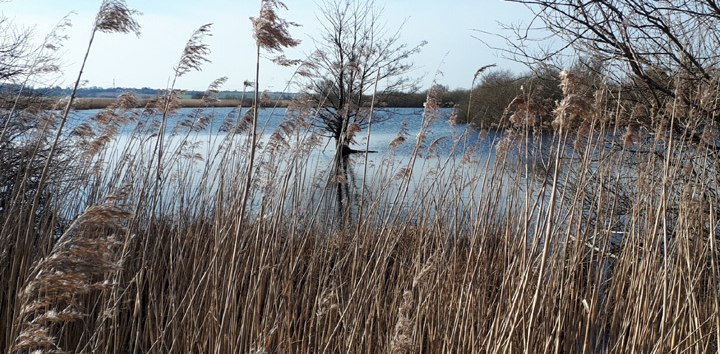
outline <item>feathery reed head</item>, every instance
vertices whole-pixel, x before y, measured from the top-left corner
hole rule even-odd
[[[181,90],[173,90],[169,92],[161,91],[158,96],[149,101],[147,105],[145,114],[150,115],[157,114],[164,111],[170,114],[175,113],[177,109],[181,107]]]
[[[69,38],[65,33],[66,30],[72,26],[69,15],[65,15],[46,36],[41,46],[30,74],[35,75],[55,74],[60,72],[62,68],[57,64],[60,56],[59,50],[64,46],[64,42]]]
[[[64,43],[69,37],[64,33],[68,28],[72,27],[72,23],[69,17],[69,14],[62,18],[45,38],[43,45],[44,48],[53,51],[57,50],[63,47]]]
[[[438,84],[433,84],[429,90],[428,90],[425,102],[423,104],[423,114],[424,118],[427,122],[424,124],[430,125],[438,118],[439,114],[439,109],[441,105],[442,98],[445,88]]]
[[[205,93],[208,93],[217,94],[225,83],[227,82],[228,78],[226,77],[220,77],[212,82],[208,87],[208,88]]]
[[[567,96],[574,93],[577,93],[578,81],[576,75],[565,70],[564,70],[559,73],[560,79],[560,87],[563,93],[563,95]]]
[[[128,33],[132,32],[138,36],[140,35],[140,26],[133,16],[141,14],[137,11],[129,8],[124,0],[104,0],[99,11],[98,11],[95,22],[95,29],[102,32],[111,33]]]
[[[210,53],[210,49],[208,45],[202,42],[204,38],[212,35],[210,31],[212,24],[205,24],[195,31],[187,42],[184,49],[177,67],[175,70],[178,77],[182,76],[187,73],[194,70],[199,72],[201,69],[201,65],[210,61],[207,57]]]
[[[558,103],[554,111],[555,118],[552,122],[552,126],[556,129],[569,129],[576,126],[576,125],[592,115],[593,111],[593,105],[584,97],[580,93],[580,84],[577,76],[566,71],[563,71],[559,73],[560,79],[560,87],[563,93],[564,98]]]
[[[287,21],[277,16],[277,9],[282,8],[287,10],[287,6],[281,1],[277,0],[262,0],[260,15],[258,18],[250,17],[254,27],[254,36],[259,47],[271,52],[280,52],[285,48],[296,47],[300,42],[290,36],[288,28],[292,26],[298,26],[298,24]]]
[[[394,330],[390,345],[392,354],[409,353],[414,352],[416,348],[413,342],[412,337],[413,326],[412,317],[414,306],[413,293],[407,289],[403,294],[402,301],[398,310],[397,321]]]
[[[531,95],[521,95],[514,98],[504,111],[504,115],[509,116],[509,120],[516,128],[525,128],[532,127],[540,123],[541,123],[542,109],[542,104]]]
[[[38,261],[33,267],[32,276],[21,292],[21,312],[22,325],[13,347],[13,351],[48,352],[60,352],[55,335],[56,327],[82,318],[78,297],[95,289],[102,289],[111,283],[105,279],[104,274],[120,269],[120,262],[115,259],[115,250],[122,244],[115,235],[125,231],[124,224],[133,214],[113,205],[110,199],[105,204],[88,207],[83,214],[78,217],[59,238],[48,256]],[[107,236],[108,232],[116,233]]]
[[[220,77],[212,82],[205,91],[203,95],[202,100],[205,105],[209,105],[213,102],[218,101],[218,95],[222,87],[227,81],[228,77]]]
[[[476,71],[473,77],[473,81],[471,86],[471,90],[473,88],[477,79],[482,73],[488,69],[493,68],[491,67],[496,67],[496,64],[491,64],[480,67],[477,71]]]
[[[302,63],[302,60],[296,59],[290,59],[288,58],[284,55],[281,55],[277,56],[272,59],[275,64],[282,66],[293,66]]]

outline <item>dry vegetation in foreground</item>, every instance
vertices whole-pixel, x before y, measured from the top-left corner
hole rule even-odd
[[[427,160],[450,179],[440,185],[428,174],[414,193],[403,194],[408,182],[401,170],[381,171],[378,175],[397,176],[369,189],[360,201],[366,206],[341,225],[328,225],[315,200],[306,197],[314,192],[303,167],[315,139],[302,123],[278,132],[258,155],[259,167],[250,192],[264,218],[240,214],[247,155],[247,122],[241,120],[229,134],[213,137],[223,142],[216,153],[198,156],[183,149],[166,153],[161,179],[155,179],[158,163],[141,145],[151,131],[137,131],[124,151],[107,142],[118,120],[143,120],[121,103],[93,118],[100,132],[83,134],[80,126],[67,143],[79,150],[74,162],[57,169],[46,189],[42,212],[31,215],[27,204],[16,200],[3,216],[2,243],[2,347],[17,352],[41,349],[112,353],[131,352],[369,352],[379,350],[397,352],[651,352],[715,351],[718,335],[718,265],[714,189],[708,175],[689,173],[685,156],[691,153],[709,163],[714,157],[665,134],[665,154],[631,155],[638,143],[603,148],[614,118],[602,98],[591,104],[603,113],[589,114],[575,101],[564,101],[557,114],[557,130],[547,147],[554,159],[544,163],[527,152],[542,142],[521,124],[497,144],[501,159],[472,162],[472,155]],[[179,141],[192,141],[193,127],[167,140],[168,150]],[[388,214],[385,205],[394,200],[408,209]],[[587,126],[578,133],[564,129],[570,123]],[[461,192],[478,196],[468,201]],[[108,166],[110,160],[120,161],[120,166]]]
[[[477,162],[476,150],[433,158],[424,131],[436,116],[433,92],[429,93],[422,129],[409,160],[380,165],[375,180],[336,221],[319,211],[335,198],[323,183],[316,187],[304,166],[319,141],[304,110],[293,107],[268,142],[252,147],[252,113],[223,120],[227,133],[209,136],[217,150],[197,150],[196,137],[214,118],[200,113],[172,128],[165,125],[178,105],[172,90],[140,112],[133,96],[126,96],[67,134],[60,134],[68,112],[26,111],[9,113],[15,120],[2,131],[4,167],[13,172],[3,175],[0,253],[0,349],[5,352],[170,353],[474,352],[693,353],[718,351],[720,343],[720,311],[716,152],[699,146],[675,131],[677,120],[692,114],[690,107],[669,100],[667,109],[654,111],[656,132],[619,125],[626,117],[604,88],[586,95],[571,73],[563,73],[563,98],[555,109],[552,136],[536,133],[532,100],[517,100],[509,117],[513,129],[492,144],[498,155]],[[95,29],[132,30],[132,23],[117,21],[117,9],[102,9]],[[428,172],[410,189],[410,177],[422,159]],[[113,143],[123,125],[135,125],[125,144]],[[198,61],[186,50],[180,64]],[[199,49],[200,31],[188,43]],[[213,85],[206,95],[209,103],[218,85]],[[699,86],[697,93],[712,92]]]

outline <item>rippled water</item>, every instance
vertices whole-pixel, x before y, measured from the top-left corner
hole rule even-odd
[[[309,187],[310,198],[342,203],[341,198],[335,198],[336,192],[346,194],[345,199],[364,192],[366,198],[385,208],[393,208],[394,203],[403,203],[402,207],[414,204],[432,205],[434,199],[438,205],[445,198],[461,198],[470,201],[479,191],[479,185],[487,166],[493,159],[492,141],[496,138],[493,134],[481,138],[480,132],[466,125],[452,125],[448,120],[452,110],[443,108],[426,130],[423,139],[418,145],[418,138],[424,119],[422,108],[396,108],[376,112],[369,137],[367,127],[357,134],[352,148],[360,150],[366,147],[377,152],[367,155],[367,167],[365,154],[354,154],[350,160],[341,188],[333,185],[334,167],[335,146],[331,139],[325,138],[299,163],[305,175],[302,179]],[[168,182],[169,195],[174,195],[173,189],[186,189],[208,175],[205,164],[212,159],[227,138],[227,132],[223,130],[223,121],[235,121],[247,112],[229,108],[212,108],[202,111],[182,108],[167,119],[166,151],[173,151],[181,145],[198,159],[191,168],[177,172],[184,174],[183,184],[173,187],[171,173]],[[136,123],[131,123],[121,128],[121,133],[114,143],[116,148],[137,143],[136,153],[150,156],[156,138],[156,127],[138,135]],[[266,143],[288,118],[286,109],[261,109],[259,118],[260,142]],[[76,111],[69,122],[70,130],[101,111],[100,110]],[[203,115],[208,115],[208,124],[204,129],[191,132],[182,125],[196,120]],[[158,123],[160,116],[146,116],[144,124],[150,126]],[[235,139],[238,145],[245,143],[248,133],[239,133]],[[398,145],[391,143],[404,134],[404,142]],[[279,164],[288,164],[285,160],[279,159]],[[110,170],[114,156],[110,158]]]

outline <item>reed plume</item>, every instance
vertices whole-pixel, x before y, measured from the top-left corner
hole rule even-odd
[[[287,10],[287,6],[282,1],[276,0],[261,0],[261,7],[259,17],[250,17],[254,27],[254,35],[257,45],[261,48],[271,53],[277,52],[281,52],[285,49],[297,46],[301,42],[291,37],[289,31],[289,27],[298,26],[298,24],[284,20],[277,15],[277,10],[281,8]]]
[[[107,33],[133,33],[138,36],[140,35],[140,24],[134,19],[141,13],[128,7],[125,0],[104,0],[95,18],[94,30]]]
[[[375,154],[362,174],[362,189],[356,187],[353,164],[342,175],[318,151],[323,142],[311,126],[321,106],[302,106],[265,111],[279,122],[260,144],[258,120],[260,72],[244,86],[255,88],[255,107],[230,111],[218,132],[213,125],[217,110],[181,110],[174,83],[145,110],[135,110],[137,99],[129,94],[60,138],[60,143],[77,142],[94,155],[67,154],[72,163],[50,169],[35,209],[24,206],[37,195],[31,188],[16,193],[21,208],[0,212],[0,285],[0,352],[187,353],[312,353],[423,352],[434,353],[637,352],[698,353],[715,351],[720,344],[720,255],[718,231],[718,127],[710,121],[679,126],[674,113],[702,119],[692,105],[624,103],[610,84],[591,95],[580,76],[562,73],[562,99],[554,106],[557,131],[544,131],[545,104],[526,92],[509,106],[505,116],[511,124],[507,132],[462,130],[462,125],[447,128],[438,85],[430,89],[423,112],[401,124],[397,136],[388,138],[389,152]],[[259,51],[278,52],[293,40],[269,40],[289,33],[275,12],[285,5],[278,1],[261,1],[260,17],[253,21]],[[177,78],[208,63],[209,48],[202,43],[210,27],[204,26],[194,33],[174,69]],[[17,119],[42,122],[26,131],[29,140],[53,141],[46,131],[59,127],[58,115],[28,111]],[[341,211],[322,208],[336,198],[326,184],[330,179],[362,201]],[[718,92],[686,82],[682,93],[710,106]],[[128,21],[113,20],[109,9],[95,27],[133,29]],[[17,181],[36,188],[39,181],[35,175],[18,169]],[[203,101],[211,104],[224,79],[211,83]],[[173,114],[183,115],[170,135],[163,132]],[[144,125],[123,136],[123,126],[136,122]],[[433,133],[439,128],[461,133],[447,138]],[[651,132],[631,123],[657,121]],[[345,128],[360,137],[361,127],[350,124]],[[101,199],[127,181],[123,192]],[[571,131],[584,138],[571,142],[566,138]],[[160,170],[164,172],[155,184],[149,178]],[[414,146],[402,146],[415,135]],[[35,145],[21,151],[31,156]]]
[[[88,207],[68,228],[59,238],[48,255],[37,262],[32,269],[30,278],[20,293],[20,309],[21,330],[12,349],[13,352],[60,352],[61,349],[57,343],[57,335],[62,332],[63,326],[83,318],[84,309],[81,298],[93,291],[112,286],[105,276],[120,269],[121,265],[115,252],[122,243],[119,239],[119,235],[125,232],[124,223],[131,217],[130,213],[108,202],[104,204]]]
[[[200,71],[203,64],[211,61],[207,57],[210,53],[210,49],[208,45],[203,42],[206,37],[212,35],[210,31],[213,24],[205,24],[194,31],[188,41],[187,41],[175,70],[176,75],[175,79],[184,75],[191,71]],[[171,85],[171,89],[173,89],[175,85]]]
[[[257,50],[256,55],[256,72],[254,84],[254,92],[252,112],[253,112],[252,130],[250,140],[250,156],[248,160],[247,174],[240,211],[240,218],[243,219],[250,194],[254,170],[257,147],[258,112],[260,101],[259,91],[260,69],[260,60],[261,50],[265,50],[271,53],[281,53],[286,48],[296,47],[300,42],[292,38],[289,33],[289,27],[298,25],[287,21],[277,16],[277,10],[281,8],[287,9],[284,3],[278,0],[261,0],[260,12],[258,17],[250,19],[253,25],[253,32],[256,43]],[[281,64],[293,64],[284,58],[277,61]]]

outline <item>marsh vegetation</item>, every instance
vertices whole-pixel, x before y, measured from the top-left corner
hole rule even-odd
[[[353,59],[317,54],[333,68],[300,63],[312,88],[284,108],[260,108],[262,99],[255,89],[252,105],[225,109],[212,107],[224,79],[212,83],[201,99],[206,108],[181,108],[175,84],[139,110],[136,96],[123,94],[105,109],[73,113],[74,94],[51,109],[20,103],[22,91],[2,102],[0,145],[0,350],[4,352],[162,353],[387,352],[397,353],[542,352],[622,353],[631,352],[714,352],[720,348],[720,279],[717,104],[719,76],[714,58],[686,31],[665,41],[667,56],[641,59],[642,51],[630,51],[632,58],[617,56],[615,50],[643,41],[622,42],[598,31],[561,32],[570,39],[590,33],[619,47],[596,46],[599,38],[580,38],[574,51],[594,56],[566,71],[535,63],[536,75],[517,76],[490,68],[478,72],[475,84],[502,83],[513,95],[500,111],[489,103],[496,90],[477,91],[460,110],[472,117],[473,107],[488,113],[485,127],[457,124],[458,110],[442,108],[443,86],[428,88],[423,110],[385,110],[375,83],[382,72],[362,68],[373,51]],[[279,17],[285,6],[276,0],[261,0],[259,15],[253,20],[259,53],[271,53],[280,64],[294,64],[281,53],[295,42],[290,35],[292,25]],[[720,18],[711,2],[679,2],[670,7],[641,12],[621,21],[624,6],[610,19],[622,31],[651,28],[635,21],[703,17],[698,27]],[[590,15],[608,15],[613,1],[594,2],[583,7],[573,2],[532,2],[549,29],[560,31],[587,21]],[[134,13],[122,0],[104,0],[91,33],[139,31]],[[24,59],[6,79],[18,84],[52,69],[57,37],[48,37],[50,45],[34,52],[12,45]],[[176,80],[205,64],[208,47],[202,42],[212,29],[204,25],[191,37],[171,72]],[[401,46],[398,70],[398,85],[405,84],[405,60],[418,48]],[[595,69],[611,66],[626,69],[616,80]],[[374,153],[341,155],[343,146]],[[24,41],[23,37],[5,36],[0,46]],[[672,26],[660,27],[660,32],[679,34]],[[263,81],[260,70],[249,88]],[[660,67],[669,57],[680,61]],[[385,47],[398,49],[396,38]],[[334,6],[357,3],[335,0]]]

